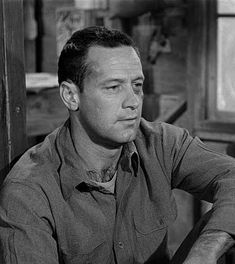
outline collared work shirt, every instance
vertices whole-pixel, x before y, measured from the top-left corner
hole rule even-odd
[[[0,192],[0,263],[22,264],[33,263],[54,264],[63,263],[67,264],[92,263],[100,264],[161,263],[169,263],[169,258],[167,248],[167,227],[176,217],[176,209],[175,202],[172,192],[172,188],[181,188],[199,197],[214,203],[212,215],[205,229],[218,229],[235,235],[235,164],[234,159],[207,149],[205,145],[197,138],[192,138],[187,131],[164,123],[151,123],[142,119],[136,140],[124,146],[121,159],[118,167],[116,185],[114,194],[99,186],[94,185],[87,179],[86,174],[80,163],[71,138],[69,122],[51,134],[40,144],[32,148],[25,153],[11,171],[5,180]]]

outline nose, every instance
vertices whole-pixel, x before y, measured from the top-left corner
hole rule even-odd
[[[137,109],[138,108],[140,104],[142,99],[142,95],[140,94],[135,93],[132,88],[131,86],[127,88],[126,91],[125,97],[123,101],[123,108],[129,108],[133,110]]]

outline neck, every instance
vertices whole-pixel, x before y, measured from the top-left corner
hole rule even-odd
[[[108,178],[112,178],[113,172],[115,172],[116,168],[122,149],[122,145],[114,147],[108,147],[101,144],[97,144],[91,140],[82,126],[79,121],[75,120],[71,117],[71,134],[74,145],[79,158],[82,162],[85,169],[88,173],[89,177],[97,181],[107,181]],[[110,174],[111,176],[107,177],[107,174]],[[97,175],[94,174],[99,174]]]

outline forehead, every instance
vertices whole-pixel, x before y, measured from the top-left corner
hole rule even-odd
[[[142,66],[139,57],[133,47],[125,46],[110,48],[102,47],[98,46],[94,46],[89,49],[86,62],[88,63],[91,73],[102,74],[118,73],[119,72],[133,72],[138,73],[136,72],[142,73]]]

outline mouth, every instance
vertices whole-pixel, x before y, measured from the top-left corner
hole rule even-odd
[[[123,118],[119,120],[121,123],[131,125],[135,124],[138,118],[139,117],[135,116],[133,117],[129,117]]]
[[[122,121],[132,121],[137,120],[138,117],[136,116],[132,116],[134,117],[127,117],[119,120]]]

